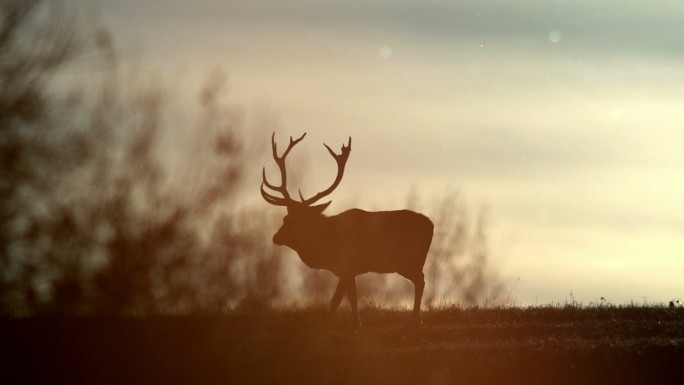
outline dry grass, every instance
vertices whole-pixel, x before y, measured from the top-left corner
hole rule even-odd
[[[267,384],[312,383],[316,384],[377,383],[408,384],[491,383],[662,383],[681,376],[678,369],[684,361],[684,309],[670,309],[658,306],[550,307],[536,308],[448,308],[425,312],[425,326],[419,329],[408,327],[410,312],[367,308],[361,313],[366,325],[360,332],[347,327],[350,315],[342,311],[330,326],[324,322],[325,314],[322,309],[275,311],[204,316],[136,318],[42,318],[5,320],[1,322],[0,374],[2,379],[17,378],[23,383],[118,383]]]

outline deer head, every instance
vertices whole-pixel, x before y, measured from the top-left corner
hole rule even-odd
[[[351,136],[347,145],[342,146],[340,154],[336,154],[330,147],[323,144],[337,163],[337,175],[332,184],[326,189],[307,199],[299,192],[299,201],[290,197],[287,187],[287,181],[286,158],[294,146],[304,139],[306,133],[297,139],[290,138],[289,144],[282,155],[278,155],[275,132],[272,136],[272,154],[280,172],[281,180],[279,185],[272,184],[267,180],[265,166],[262,173],[261,195],[269,204],[287,207],[288,213],[283,220],[283,224],[273,238],[273,242],[278,245],[296,246],[305,241],[307,229],[315,225],[317,219],[322,217],[322,212],[328,207],[331,202],[315,205],[314,204],[334,191],[341,182],[346,164],[351,150]],[[275,195],[267,191],[267,189],[280,195]]]

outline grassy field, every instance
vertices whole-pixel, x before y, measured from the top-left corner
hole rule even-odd
[[[634,306],[580,307],[557,307],[474,309],[450,308],[424,312],[424,326],[418,329],[409,327],[409,312],[368,308],[362,310],[363,330],[356,331],[346,326],[350,320],[349,312],[340,312],[331,325],[326,325],[323,310],[290,310],[250,314],[240,313],[215,316],[172,316],[137,318],[62,317],[0,320],[0,383],[51,384],[449,384],[593,384],[664,383],[684,379],[684,309]]]

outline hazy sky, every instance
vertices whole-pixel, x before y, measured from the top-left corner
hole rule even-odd
[[[342,211],[352,203],[367,208],[400,208],[411,187],[427,199],[449,188],[461,190],[473,212],[484,203],[489,208],[493,263],[504,275],[510,288],[519,276],[512,295],[518,304],[567,300],[570,293],[585,304],[602,296],[615,302],[667,301],[684,293],[684,1],[294,1],[185,1],[81,0],[84,8],[97,10],[127,57],[184,78],[182,88],[199,82],[214,68],[224,68],[230,79],[231,98],[247,110],[271,114],[281,140],[306,131],[309,135],[296,151],[308,154],[310,174],[304,189],[308,194],[328,183],[335,169],[321,141],[337,149],[351,135],[355,141],[342,186],[336,191],[331,213]],[[254,165],[255,177],[259,177],[261,165]]]

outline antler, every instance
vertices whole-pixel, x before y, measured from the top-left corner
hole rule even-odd
[[[271,184],[267,179],[265,170],[265,166],[262,171],[262,182],[260,190],[262,196],[268,203],[279,206],[287,206],[295,201],[290,196],[287,189],[287,177],[285,160],[291,149],[305,137],[306,133],[305,132],[302,136],[295,140],[291,137],[287,148],[281,156],[278,156],[277,149],[277,145],[275,141],[275,133],[272,134],[272,149],[273,157],[280,170],[281,178],[281,182],[279,186]],[[281,194],[282,198],[268,193],[264,188],[264,187]]]
[[[349,137],[349,141],[347,145],[342,144],[341,153],[337,155],[328,145],[324,144],[324,145],[335,160],[337,164],[338,168],[337,174],[336,178],[331,186],[325,190],[320,192],[309,199],[304,199],[300,191],[300,197],[303,204],[309,206],[317,201],[333,192],[337,187],[341,181],[344,173],[345,166],[349,156],[351,149],[351,137]]]

